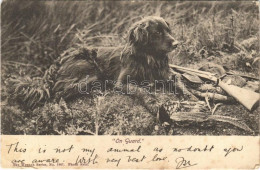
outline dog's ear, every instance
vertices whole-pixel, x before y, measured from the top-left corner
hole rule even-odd
[[[138,25],[132,28],[129,32],[129,42],[132,44],[144,44],[144,45],[148,43],[148,31],[146,29],[145,25],[141,24],[139,25]]]

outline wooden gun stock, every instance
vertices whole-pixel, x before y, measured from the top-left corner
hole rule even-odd
[[[235,99],[249,110],[251,111],[255,109],[259,104],[260,94],[253,91],[241,88],[233,85],[229,85],[223,82],[216,77],[211,73],[203,71],[191,69],[183,67],[177,66],[170,64],[170,67],[175,70],[179,71],[183,73],[187,73],[193,75],[199,76],[199,77],[207,79],[219,84],[218,85],[226,92],[226,93],[235,98]]]
[[[259,93],[254,92],[250,90],[244,89],[233,85],[229,85],[220,81],[219,81],[218,85],[226,92],[231,96],[233,97],[244,106],[249,110],[251,111],[255,109],[259,104],[259,97],[260,97]]]

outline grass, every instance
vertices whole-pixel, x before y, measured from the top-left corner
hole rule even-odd
[[[210,51],[221,49],[222,45],[234,41],[238,42],[253,37],[258,37],[258,28],[259,22],[258,17],[258,8],[255,2],[200,2],[196,3],[190,2],[120,2],[116,1],[112,2],[97,2],[89,1],[85,2],[79,1],[74,2],[62,1],[53,2],[51,1],[43,2],[29,1],[21,5],[17,1],[13,0],[2,2],[2,60],[17,60],[37,65],[43,67],[52,63],[53,59],[57,58],[62,51],[70,47],[76,43],[86,43],[87,45],[104,46],[118,45],[124,41],[123,37],[130,25],[142,17],[152,15],[159,15],[165,18],[171,25],[174,36],[185,44],[185,50],[192,57],[203,49]],[[231,17],[233,17],[233,23],[231,23]]]
[[[186,66],[195,67],[205,62],[214,62],[225,66],[226,68],[235,70],[249,74],[253,73],[257,76],[259,65],[259,9],[256,2],[247,1],[223,2],[211,2],[203,1],[199,2],[183,1],[146,1],[135,2],[121,1],[33,1],[27,1],[19,4],[18,0],[4,0],[1,5],[1,55],[2,65],[1,69],[2,82],[1,95],[5,108],[2,108],[2,120],[8,122],[3,125],[5,133],[32,134],[44,133],[50,129],[40,129],[45,126],[39,125],[39,132],[31,131],[29,127],[35,127],[37,122],[31,120],[44,119],[44,123],[51,124],[52,120],[45,120],[44,115],[51,113],[54,120],[57,120],[53,111],[61,106],[50,104],[45,107],[44,113],[33,111],[33,114],[28,116],[29,111],[24,111],[24,109],[6,102],[9,96],[8,89],[4,81],[13,74],[22,77],[43,76],[44,71],[54,62],[64,50],[76,45],[81,44],[98,47],[109,46],[119,46],[125,43],[125,36],[131,24],[143,17],[153,15],[161,16],[167,20],[170,24],[174,37],[181,42],[181,46],[169,55],[172,63]],[[131,120],[125,121],[126,117],[118,114],[118,126],[125,128],[117,129],[112,126],[109,128],[99,127],[100,133],[105,134],[128,134],[132,132],[123,123],[135,120],[132,113],[137,112],[152,122],[155,120],[148,116],[142,108],[137,108],[132,112]],[[82,122],[74,123],[69,113],[67,119],[73,122],[69,125],[65,125],[67,129],[66,134],[77,134],[81,126]],[[137,134],[145,134],[140,128],[148,129],[149,133],[156,133],[147,124],[142,127],[136,121],[133,128]],[[97,135],[97,130],[93,129],[93,122],[89,122],[90,132]],[[18,120],[16,125],[10,127],[10,120]],[[112,112],[106,114],[112,116],[109,120],[115,119]],[[90,121],[95,115],[91,115],[87,120]],[[55,133],[62,131],[56,129]],[[129,108],[123,108],[125,112]],[[121,111],[111,109],[115,112]],[[103,104],[105,108],[108,105]],[[72,125],[78,125],[73,128]],[[100,120],[104,121],[101,116]],[[154,123],[150,124],[154,127]]]

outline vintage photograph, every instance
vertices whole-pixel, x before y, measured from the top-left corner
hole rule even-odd
[[[1,6],[1,135],[131,135],[136,136],[143,135],[147,136],[164,135],[169,136],[196,135],[217,136],[259,136],[259,66],[260,62],[259,45],[259,1],[253,1],[71,1],[31,1],[3,0]]]

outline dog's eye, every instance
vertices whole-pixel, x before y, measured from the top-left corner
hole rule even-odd
[[[162,32],[156,31],[155,33],[158,35],[162,35]]]

